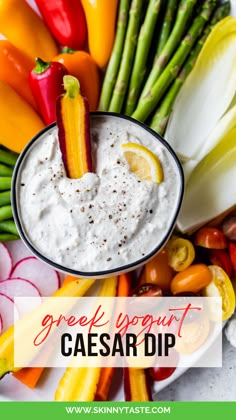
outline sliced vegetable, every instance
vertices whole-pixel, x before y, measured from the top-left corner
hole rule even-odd
[[[113,0],[112,2],[109,0],[93,0],[92,2],[89,0],[81,0],[82,5],[85,13],[87,25],[88,33],[88,40],[89,50],[93,58],[99,67],[103,68],[107,64],[110,57],[113,45],[115,34],[115,28],[118,0]]]
[[[208,267],[212,275],[212,281],[204,288],[202,292],[203,296],[210,297],[222,297],[222,320],[224,321],[231,317],[235,310],[235,295],[233,287],[231,282],[228,276],[224,270],[220,267],[213,265]],[[214,313],[215,305],[210,305],[212,306],[211,311],[213,315]],[[217,319],[217,315],[215,313],[216,317]],[[214,315],[213,318],[214,320]]]
[[[198,246],[202,246],[206,248],[215,249],[223,249],[227,248],[228,243],[226,238],[223,232],[219,229],[212,227],[204,227],[200,229],[199,229],[195,235],[194,238],[194,245]]]
[[[232,241],[236,241],[236,213],[234,212],[232,213],[230,213],[223,221],[222,226],[222,230],[225,235],[228,239]]]
[[[2,333],[3,333],[8,330],[8,328],[12,326],[14,323],[14,300],[5,295],[1,293],[0,294],[0,313],[2,321]],[[17,318],[17,310],[15,306],[15,315]],[[0,336],[3,337],[3,336],[4,335]]]
[[[35,388],[45,368],[43,367],[30,367],[28,368],[23,368],[13,374],[13,376],[17,379],[22,383],[27,386],[31,389]]]
[[[194,68],[180,92],[174,106],[173,113],[167,128],[166,135],[167,139],[181,158],[188,159],[196,159],[202,148],[207,142],[207,138],[218,122],[230,105],[235,94],[236,77],[234,69],[235,65],[236,35],[236,20],[232,17],[227,17],[215,26],[208,38],[199,56]],[[217,86],[214,80],[218,81]]]
[[[12,266],[15,267],[16,263],[20,262],[19,261],[34,255],[29,250],[24,244],[22,240],[18,240],[18,241],[9,242],[6,246],[12,258]]]
[[[26,53],[33,60],[38,56],[47,61],[51,60],[51,58],[57,54],[58,48],[52,36],[42,20],[34,10],[29,6],[25,0],[0,0],[0,31],[13,45]]]
[[[0,281],[9,278],[12,268],[12,257],[9,251],[6,246],[2,243],[0,243]]]
[[[144,270],[141,279],[140,284],[147,283],[155,284],[159,286],[164,293],[170,289],[170,283],[174,275],[174,271],[170,266],[168,262],[168,253],[167,249],[162,249],[152,260],[145,264]]]
[[[1,314],[0,315],[0,336],[2,334],[3,328],[3,324]]]
[[[94,60],[90,54],[84,51],[76,51],[68,48],[64,48],[61,54],[53,58],[53,61],[57,61],[63,64],[71,75],[77,78],[79,81],[81,91],[81,95],[86,97],[88,99],[90,111],[96,111],[97,109],[100,91],[100,79],[99,70]]]
[[[39,290],[33,283],[28,280],[20,278],[9,278],[11,279],[4,280],[0,282],[0,293],[4,294],[11,298],[13,301],[15,297],[34,297],[38,298],[41,296]]]
[[[183,354],[189,354],[193,353],[201,347],[206,341],[209,335],[210,329],[210,322],[207,316],[203,315],[196,322],[188,323],[183,323],[181,330],[181,337],[177,336],[176,341],[175,347],[178,353]]]
[[[175,275],[171,282],[170,288],[173,295],[179,294],[185,292],[191,292],[195,293],[200,291],[204,287],[210,283],[212,279],[212,274],[208,267],[204,264],[193,264],[184,270]]]
[[[29,76],[29,81],[32,92],[41,114],[46,125],[48,125],[56,121],[56,98],[64,92],[63,83],[63,77],[69,73],[63,64],[55,62],[45,62],[40,58],[36,58],[36,66],[30,71]]]
[[[136,401],[141,402],[148,401],[152,401],[152,397],[149,379],[147,375],[147,371],[143,369],[135,368],[124,368],[124,378],[123,376],[124,387],[125,401]]]
[[[0,122],[1,142],[2,145],[15,152],[20,153],[26,145],[38,132],[44,128],[44,124],[37,114],[29,104],[10,87],[7,83],[0,81],[0,112],[1,118]]]
[[[66,92],[63,96],[58,98],[57,103],[57,118],[59,142],[62,154],[63,161],[68,175],[71,178],[80,178],[87,172],[92,172],[92,163],[91,148],[89,114],[88,103],[86,98],[81,96],[79,82],[74,76],[64,76],[64,87]]]
[[[26,279],[33,283],[39,291],[42,296],[51,296],[58,289],[60,285],[60,281],[58,273],[49,266],[41,261],[34,257],[28,257],[21,260],[16,264],[11,273],[11,278],[21,278]]]
[[[210,249],[209,252],[209,259],[212,265],[215,265],[220,267],[226,272],[229,277],[231,277],[233,269],[232,263],[229,255],[227,251],[220,249]]]
[[[0,336],[0,378],[2,378],[6,373],[19,371],[21,367],[16,367],[14,364],[14,327],[12,326],[5,331],[5,333]],[[27,315],[23,318],[17,321],[18,323],[18,330],[17,330],[22,337],[27,333],[27,329],[31,330],[37,321],[38,323],[46,313],[50,313],[51,309],[50,309],[53,304],[54,300],[49,298],[41,305]],[[78,280],[58,289],[53,296],[56,297],[79,297],[84,295],[87,291],[93,284],[95,280],[91,279],[85,279],[82,281]],[[65,308],[64,306],[64,310],[66,311],[70,309],[69,307]],[[10,312],[8,307],[7,313],[9,316]],[[68,301],[68,306],[70,303]]]
[[[144,146],[136,143],[124,143],[121,145],[124,155],[124,156],[130,167],[131,171],[135,173],[140,179],[145,180],[151,181],[155,183],[162,183],[164,176],[162,166],[160,161],[156,155]]]
[[[78,49],[83,48],[86,40],[87,32],[86,22],[84,12],[80,0],[35,0],[41,14],[50,31],[60,45],[67,46],[71,48]]]
[[[71,367],[67,368],[65,372],[60,381],[55,394],[55,401],[93,401],[95,397],[98,384],[101,372],[102,367]],[[117,277],[112,278],[104,279],[101,287],[99,292],[99,296],[111,297],[116,295],[117,281]]]
[[[184,270],[191,265],[195,257],[195,250],[193,244],[187,239],[182,238],[178,237],[170,240],[167,245],[168,255],[168,261],[170,266],[176,271],[182,271]]]
[[[34,98],[30,89],[28,79],[28,75],[34,66],[34,61],[30,58],[25,55],[24,52],[19,50],[12,44],[7,40],[0,40],[0,79],[7,83],[24,99],[37,111],[37,106]]]
[[[183,232],[190,231],[201,225],[205,224],[227,210],[235,205],[234,188],[232,180],[236,175],[235,158],[236,160],[236,126],[225,137],[221,139],[220,143],[198,164],[191,174],[185,189],[185,194],[181,209],[177,223],[178,228]],[[199,197],[201,197],[201,201],[199,206]]]

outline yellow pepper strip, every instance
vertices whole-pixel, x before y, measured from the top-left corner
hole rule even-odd
[[[33,108],[6,83],[0,80],[0,116],[1,114],[0,123],[0,144],[15,152],[20,153],[26,145],[39,131],[43,129],[45,125]]]
[[[21,367],[14,367],[14,326],[11,326],[7,331],[0,336],[0,378],[4,376],[6,373],[19,371]],[[82,280],[78,279],[63,286],[54,293],[53,297],[80,297],[84,295],[87,291],[93,284],[96,281],[92,279],[86,279]],[[18,331],[20,334],[20,328],[22,331],[22,337],[27,334],[27,330],[32,330],[35,326],[36,322],[43,317],[42,316],[46,312],[45,307],[50,311],[50,306],[53,306],[53,299],[47,299],[44,303],[24,317],[17,322],[18,326]]]
[[[60,381],[57,389],[55,395],[55,401],[86,401],[84,402],[94,401],[95,396],[99,380],[102,367],[68,367],[65,372]],[[100,297],[116,297],[116,292],[118,279],[115,277],[113,278],[108,278],[103,280],[103,283],[98,295]]]
[[[58,53],[58,49],[57,45],[49,31],[42,20],[32,8],[27,4],[25,0],[0,0],[0,32],[15,46],[26,53],[31,59],[35,60],[36,57],[39,57],[45,61],[49,61]]]

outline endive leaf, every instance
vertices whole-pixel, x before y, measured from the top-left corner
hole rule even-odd
[[[234,127],[207,156],[203,158],[193,171],[187,183],[182,208],[177,223],[178,228],[183,232],[190,232],[197,227],[202,225],[219,215],[231,207],[236,204],[236,190],[235,186],[236,172],[236,127]]]
[[[188,161],[183,164],[183,168],[185,177],[185,182],[187,182],[192,172],[197,165],[203,157],[207,155],[221,140],[232,128],[236,127],[236,104],[228,110],[218,122],[215,127],[206,140],[197,156],[197,159]]]
[[[176,99],[172,114],[167,128],[165,137],[175,150],[181,159],[185,161],[189,159],[196,160],[209,135],[229,107],[235,94],[236,88],[236,19],[232,17],[227,17],[214,27],[203,48],[193,69]]]

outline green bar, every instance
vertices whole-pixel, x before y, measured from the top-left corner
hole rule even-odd
[[[1,402],[1,418],[15,418],[27,420],[31,420],[36,418],[53,419],[57,420],[74,418],[87,419],[111,419],[111,415],[113,419],[127,419],[131,420],[142,419],[154,420],[162,418],[178,420],[213,419],[218,419],[235,418],[236,402],[160,402],[93,402],[89,403],[81,402],[12,402]]]

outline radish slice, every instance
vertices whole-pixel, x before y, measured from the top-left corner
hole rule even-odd
[[[6,295],[12,299],[14,299],[14,297],[40,297],[40,293],[38,289],[33,283],[28,280],[20,278],[13,278],[2,281],[0,284],[0,293],[2,293]]]
[[[26,279],[33,283],[39,291],[42,296],[51,296],[60,286],[60,279],[58,273],[46,264],[34,257],[29,257],[23,259],[16,264],[12,271],[11,278],[21,278]]]
[[[14,302],[12,299],[5,295],[1,293],[0,294],[0,315],[2,319],[2,325],[3,327],[2,332],[6,331],[8,328],[14,324]],[[18,319],[19,319],[18,312],[15,307],[17,318]]]
[[[0,316],[0,335],[1,335],[3,328],[3,324],[1,314]]]
[[[10,253],[6,246],[2,243],[0,243],[0,281],[9,278],[12,268],[13,264],[12,263],[12,258]]]
[[[13,267],[19,261],[25,258],[33,256],[32,252],[26,247],[22,240],[18,240],[14,241],[9,241],[9,242],[5,244],[9,251],[12,257],[12,261]],[[10,277],[10,276],[11,275],[7,276]]]

